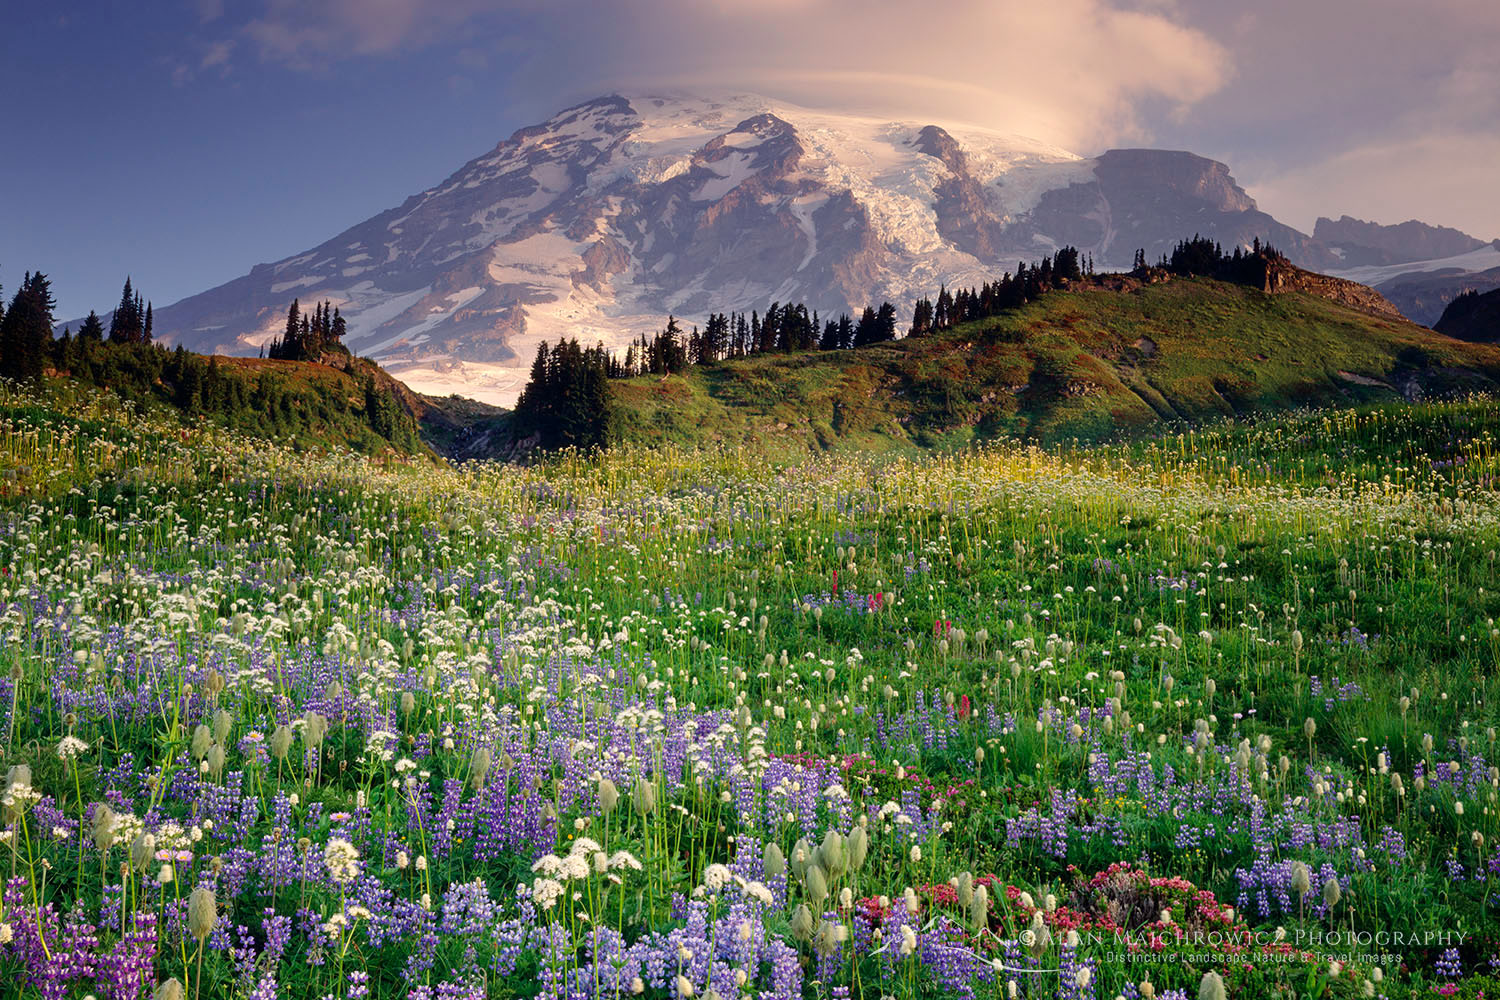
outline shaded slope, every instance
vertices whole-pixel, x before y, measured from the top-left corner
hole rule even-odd
[[[1437,331],[1460,340],[1493,344],[1500,341],[1500,288],[1481,293],[1472,290],[1460,295],[1447,305],[1441,317],[1434,326]]]

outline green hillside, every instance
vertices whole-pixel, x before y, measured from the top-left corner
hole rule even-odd
[[[161,411],[173,414],[185,424],[205,422],[254,436],[271,438],[301,449],[348,449],[367,454],[393,453],[434,457],[418,430],[419,400],[373,361],[331,351],[315,362],[207,356],[150,345],[92,342],[75,338],[53,342],[45,370],[45,388],[63,398],[104,392],[138,412]]]
[[[848,351],[770,354],[613,383],[618,439],[631,442],[742,446],[769,453],[795,450],[949,448],[996,437],[1097,440],[1149,430],[1165,422],[1201,422],[1229,415],[1450,394],[1500,386],[1500,348],[1456,341],[1391,315],[1299,291],[1270,294],[1257,289],[1203,278],[1183,278],[1147,283],[1112,275],[1080,290],[1052,292],[1017,310],[943,333]]]

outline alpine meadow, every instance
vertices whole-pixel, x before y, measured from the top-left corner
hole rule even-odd
[[[1500,9],[1467,1],[1266,0],[1253,11],[1187,0],[928,0],[646,0],[84,3],[66,12],[26,3],[0,17],[0,86],[8,135],[51,137],[0,156],[0,815],[0,1000],[1482,1000],[1500,998],[1500,234],[1493,166],[1500,154]]]

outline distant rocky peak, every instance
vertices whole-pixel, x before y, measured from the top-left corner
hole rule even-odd
[[[1317,219],[1313,235],[1315,239],[1337,249],[1348,265],[1386,265],[1444,258],[1471,252],[1485,246],[1484,242],[1456,229],[1429,225],[1412,219],[1396,225],[1383,225],[1343,215],[1337,221],[1323,216]]]
[[[919,132],[914,144],[917,150],[939,160],[954,173],[964,173],[967,169],[967,162],[959,143],[943,128],[933,125],[927,125]]]
[[[1188,152],[1150,149],[1110,149],[1097,159],[1096,173],[1105,184],[1142,190],[1149,188],[1161,194],[1169,193],[1182,198],[1206,203],[1213,210],[1223,212],[1257,212],[1257,203],[1234,180],[1226,164]]]

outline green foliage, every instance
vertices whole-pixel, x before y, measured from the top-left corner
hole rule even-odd
[[[79,384],[107,390],[141,407],[171,406],[187,425],[205,420],[248,433],[287,439],[305,446],[346,447],[372,454],[389,448],[403,454],[426,453],[414,416],[397,396],[397,385],[370,362],[357,362],[344,353],[342,368],[307,362],[272,362],[198,355],[178,347],[171,351],[146,342],[103,342],[82,335],[51,342],[49,360],[58,373]]]
[[[271,359],[299,361],[318,361],[323,359],[325,354],[347,355],[348,351],[342,342],[346,329],[346,324],[337,307],[326,301],[317,304],[311,314],[301,313],[298,300],[294,299],[289,309],[284,334],[270,343],[267,353]]]
[[[611,386],[622,440],[644,443],[721,444],[779,456],[826,450],[948,450],[986,441],[1017,437],[1038,442],[1097,442],[1312,406],[1400,402],[1408,393],[1453,394],[1500,387],[1500,350],[1488,345],[1458,343],[1413,325],[1301,292],[1267,294],[1254,287],[1212,279],[1157,276],[1150,282],[1109,275],[1057,290],[993,317],[858,350],[758,355],[729,363],[697,365],[665,378],[616,380]]]
[[[52,822],[84,825],[87,807],[114,790],[140,812],[155,788],[172,788],[150,819],[193,825],[207,797],[184,792],[191,726],[231,712],[230,772],[199,779],[218,803],[237,787],[242,819],[205,826],[178,880],[214,884],[214,863],[307,836],[314,861],[330,837],[354,830],[372,887],[346,899],[316,871],[281,887],[220,882],[223,921],[260,933],[265,915],[431,901],[446,929],[399,936],[359,919],[343,956],[301,933],[267,966],[282,997],[336,995],[351,967],[369,972],[373,996],[404,995],[412,955],[432,960],[423,982],[484,974],[540,855],[593,838],[641,865],[568,879],[569,895],[524,919],[559,936],[483,986],[490,996],[529,995],[558,966],[590,976],[589,931],[607,924],[632,942],[681,925],[681,899],[706,900],[710,864],[751,873],[765,841],[795,862],[795,842],[869,820],[864,867],[828,876],[827,911],[848,926],[913,892],[924,928],[949,918],[981,958],[1028,962],[1032,995],[1078,994],[1056,969],[1091,960],[1093,996],[1139,995],[1142,980],[1194,996],[1206,967],[1222,972],[1230,997],[1434,996],[1436,947],[1407,943],[1348,948],[1326,943],[1332,931],[1459,934],[1462,969],[1483,971],[1497,950],[1494,783],[1500,650],[1493,565],[1500,547],[1500,414],[1491,398],[1298,413],[1095,447],[1004,444],[921,458],[837,455],[776,465],[753,454],[634,446],[517,466],[407,466],[266,443],[205,423],[185,428],[156,400],[143,414],[71,379],[34,389],[0,388],[0,504],[20,529],[0,534],[14,623],[0,651],[0,678],[17,671],[6,764],[27,763]],[[439,801],[466,823],[476,745],[495,751],[489,786],[531,798],[543,834],[537,848],[479,856],[465,828],[417,869]],[[33,831],[16,846],[17,865],[46,862],[45,903],[94,915],[106,896],[92,843]],[[1063,944],[1077,914],[1163,931],[1234,924],[1274,943],[1251,953],[1172,939],[1148,962],[1125,962],[1111,938]],[[892,949],[836,959],[815,987],[809,947],[806,997],[861,976],[865,996],[948,996],[891,933]],[[1342,900],[1262,898],[1247,878],[1260,860],[1328,869],[1343,881]],[[329,710],[326,740],[279,763],[259,752],[267,734],[310,707]],[[233,955],[211,946],[197,996],[232,996],[241,985]],[[597,771],[650,777],[654,807],[637,809],[623,777],[615,810],[601,811]],[[327,367],[255,362],[254,393],[280,413],[275,374],[333,378]],[[950,897],[962,873],[994,873],[983,928]],[[497,910],[482,928],[449,929],[464,886],[482,884]],[[793,876],[765,924],[783,942],[812,880]],[[162,923],[158,979],[193,964],[179,922]],[[1052,941],[1036,954],[1005,948],[1039,908],[1052,915]],[[59,740],[71,733],[90,746],[74,768],[58,758]],[[106,684],[141,712],[90,709]],[[1085,880],[1118,861],[1139,871],[1107,887]],[[300,799],[281,834],[271,802],[294,788]],[[174,889],[148,886],[147,905],[175,906]],[[1471,999],[1494,984],[1479,976],[1454,987]],[[704,713],[692,733],[669,729],[683,712]],[[1007,996],[1003,983],[976,980],[978,997]],[[112,921],[99,921],[101,949],[118,940]],[[6,911],[19,928],[35,896]]]
[[[40,272],[28,272],[0,322],[0,375],[21,380],[35,380],[41,376],[47,359],[47,348],[52,336],[54,302],[48,277]]]
[[[120,303],[112,314],[109,332],[109,342],[119,344],[150,344],[152,337],[150,321],[151,309],[149,303],[144,303],[138,291],[133,290],[131,280],[127,277],[123,289]]]
[[[608,446],[613,436],[613,411],[608,383],[610,358],[602,346],[583,350],[575,339],[560,342],[554,350],[544,341],[539,346],[529,380],[516,406],[515,421],[520,434],[536,434],[543,449],[549,450],[567,447],[590,449]],[[670,324],[664,348],[677,358],[679,349]]]

